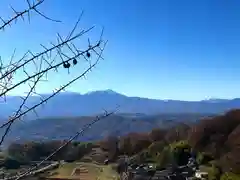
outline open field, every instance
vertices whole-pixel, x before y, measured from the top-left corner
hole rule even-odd
[[[56,169],[50,173],[52,173],[52,175],[48,176],[48,179],[72,179],[91,180],[117,180],[118,178],[118,174],[112,169],[110,165],[99,165],[92,163],[74,162],[72,163],[67,163],[63,164],[57,169]]]

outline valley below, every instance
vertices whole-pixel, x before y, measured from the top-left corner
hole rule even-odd
[[[76,139],[79,141],[93,141],[100,140],[110,135],[119,136],[125,135],[129,133],[136,132],[148,132],[155,128],[167,128],[175,126],[182,123],[191,124],[198,122],[202,118],[215,116],[212,114],[204,114],[184,113],[179,114],[161,114],[157,115],[131,114],[116,114],[100,120],[93,125],[85,132],[83,136],[80,136]],[[29,121],[25,120],[19,121],[14,124],[13,125],[5,140],[3,145],[8,145],[14,142],[22,142],[34,140],[34,141],[51,140],[63,140],[68,138],[72,136],[79,131],[86,125],[97,118],[93,116],[83,116],[81,117],[66,117],[44,118]],[[5,129],[0,129],[0,134],[3,134]]]
[[[36,169],[31,170],[32,174],[28,174],[26,178],[33,179],[79,179],[80,177],[87,180],[98,178],[105,180],[110,179],[115,180],[128,178],[132,179],[173,179],[177,177],[192,179],[202,179],[199,174],[205,174],[209,180],[221,180],[225,178],[230,178],[236,180],[240,178],[239,154],[240,120],[240,109],[234,109],[222,115],[176,114],[165,114],[153,116],[133,115],[122,114],[110,116],[94,125],[80,137],[72,140],[68,141],[71,136],[82,127],[93,120],[93,117],[84,117],[69,119],[62,118],[50,119],[40,119],[22,123],[16,124],[9,135],[8,138],[14,133],[18,134],[25,133],[25,139],[20,138],[20,141],[11,142],[2,149],[1,156],[1,162],[2,176],[10,180],[19,176],[18,172],[26,172],[29,168],[36,167]],[[36,135],[37,129],[40,133]]]
[[[144,99],[137,100],[143,104],[138,104],[134,97],[128,97],[112,91],[104,91],[82,95],[69,93],[60,95],[47,104],[47,109],[37,109],[37,116],[30,113],[14,122],[1,147],[1,164],[2,174],[9,179],[13,179],[19,176],[18,172],[24,172],[28,169],[36,166],[31,175],[26,175],[31,179],[77,179],[81,178],[88,180],[98,177],[103,180],[110,179],[114,180],[130,178],[141,179],[162,179],[180,177],[187,179],[197,178],[196,173],[208,174],[210,180],[221,180],[231,173],[231,178],[239,178],[239,142],[240,110],[232,107],[238,106],[238,100],[210,100],[195,102],[167,101]],[[119,111],[107,117],[100,113],[100,104],[109,108],[123,100],[137,104],[124,112],[124,107]],[[102,102],[96,106],[91,108],[89,103],[86,107],[72,103],[73,109],[70,104],[73,100],[84,98],[87,101]],[[82,133],[78,133],[93,122],[97,121]],[[3,136],[7,127],[0,129],[0,135]],[[10,105],[11,101],[7,104],[0,104],[5,108]],[[121,161],[126,162],[123,170],[121,165]],[[75,171],[79,171],[81,175],[73,175]],[[146,108],[157,109],[149,112]],[[69,105],[68,109],[63,109],[63,107]],[[75,139],[68,140],[78,134]],[[163,107],[158,109],[152,107]],[[88,112],[82,109],[87,108]],[[62,107],[61,102],[65,102]],[[15,101],[13,96],[12,103]]]

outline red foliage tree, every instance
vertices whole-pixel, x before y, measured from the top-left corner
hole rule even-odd
[[[160,141],[164,139],[166,132],[166,130],[158,128],[153,129],[149,134],[149,137],[152,142]]]
[[[140,133],[131,133],[129,134],[121,137],[119,143],[119,149],[122,154],[125,154],[130,155],[135,154],[141,151],[146,148],[151,144],[151,140],[149,138],[148,134]]]
[[[131,139],[132,149],[132,153],[135,154],[141,151],[146,148],[151,144],[151,140],[149,138],[148,134],[133,134],[135,135],[130,135]]]
[[[130,136],[127,135],[125,136],[120,137],[119,144],[119,150],[121,154],[125,154],[130,155],[132,154],[132,147],[131,140]]]
[[[238,174],[240,174],[240,148],[235,148],[237,149],[233,150],[230,152],[226,154],[221,157],[219,162],[220,166],[224,172],[232,172]]]
[[[211,143],[215,143],[214,148],[218,150],[223,150],[224,147],[223,146],[226,141],[232,141],[229,139],[233,138],[233,135],[229,136],[233,131],[240,123],[240,110],[231,110],[224,115],[222,116],[218,116],[208,119],[201,120],[199,124],[198,124],[192,128],[189,134],[189,138],[188,138],[191,145],[198,149],[203,150]],[[224,153],[226,150],[228,149],[224,149]]]
[[[233,132],[229,134],[226,144],[229,149],[234,149],[240,147],[240,124],[232,131]]]
[[[119,151],[118,146],[119,141],[118,137],[114,136],[110,136],[106,137],[101,143],[100,141],[100,147],[103,151],[107,151],[108,156],[109,160],[113,160],[119,155]]]
[[[175,141],[178,141],[187,139],[188,134],[188,130],[191,128],[189,126],[183,123],[179,124],[177,124],[177,125],[169,129],[165,136],[165,140],[169,143],[171,143]]]

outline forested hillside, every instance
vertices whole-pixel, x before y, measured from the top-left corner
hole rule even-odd
[[[156,163],[159,168],[163,168],[172,161],[172,156],[179,165],[186,163],[185,154],[195,151],[199,164],[208,168],[211,176],[216,178],[225,177],[227,173],[231,173],[235,176],[240,176],[240,109],[232,110],[223,115],[202,119],[194,125],[190,125],[183,123],[178,123],[174,126],[167,128],[161,128],[161,127],[153,129],[149,132],[143,133],[131,133],[121,136],[108,136],[103,140],[96,142],[83,143],[79,142],[73,142],[60,152],[53,157],[54,160],[60,160],[64,159],[70,161],[79,160],[97,148],[101,149],[99,156],[103,156],[103,158],[97,158],[103,160],[106,158],[114,162],[118,160],[119,156],[124,155],[128,155],[134,163],[141,163],[147,161]],[[11,158],[23,163],[34,160],[38,160],[44,157],[55,149],[65,141],[48,141],[43,143],[31,142],[27,142],[23,144],[13,144],[7,149],[8,158]]]
[[[166,128],[182,122],[189,124],[195,123],[195,122],[204,117],[214,116],[211,114],[198,114],[194,113],[172,114],[166,114],[150,115],[122,114],[118,114],[112,115],[101,120],[94,125],[84,133],[84,136],[80,136],[76,139],[79,141],[86,141],[99,140],[109,135],[120,136],[125,135],[132,132],[148,132],[152,129],[158,127]],[[14,142],[34,141],[43,140],[63,140],[73,135],[81,129],[85,125],[95,119],[97,117],[91,116],[82,116],[80,117],[74,117],[44,118],[40,118],[36,120],[30,121],[19,121],[13,124],[12,128],[5,140],[4,145]],[[4,132],[5,129],[0,129],[0,134]]]

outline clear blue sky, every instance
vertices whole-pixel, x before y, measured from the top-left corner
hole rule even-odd
[[[51,40],[55,40],[56,31],[67,34],[83,9],[85,12],[81,25],[84,29],[96,24],[96,29],[91,35],[94,39],[99,35],[101,26],[105,27],[104,38],[109,41],[104,54],[105,59],[87,76],[87,80],[82,80],[71,86],[68,90],[83,93],[94,90],[111,89],[130,96],[139,96],[152,98],[165,99],[197,100],[209,98],[229,98],[240,97],[240,0],[235,0],[145,0],[47,0],[40,8],[48,16],[62,20],[62,24],[53,23],[33,14],[31,26],[20,21],[15,25],[0,34],[0,53],[3,58],[8,58],[15,47],[20,54],[29,49],[37,52],[40,48],[39,43],[47,44]],[[69,76],[66,72],[60,72],[56,77],[39,87],[39,92],[47,92],[61,84],[71,77],[77,75],[79,70],[75,68]],[[25,0],[0,0],[0,15],[6,18],[12,14],[8,4],[12,4],[18,11],[26,6]],[[16,93],[22,93],[25,87],[21,87]]]

